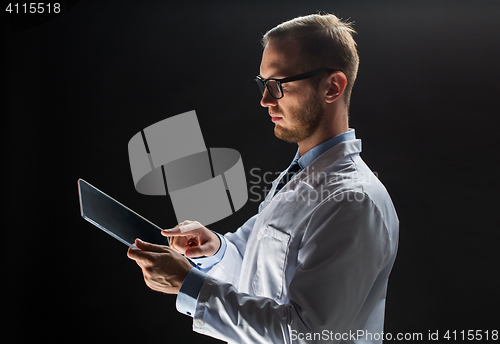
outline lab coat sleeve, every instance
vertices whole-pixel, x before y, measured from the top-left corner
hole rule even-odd
[[[258,215],[254,215],[254,216],[247,220],[237,231],[233,233],[229,233],[225,234],[225,238],[234,245],[234,246],[238,251],[238,255],[243,256],[245,252],[248,239],[253,228]]]
[[[193,325],[193,330],[231,343],[292,343],[312,343],[317,341],[301,340],[299,334],[328,332],[335,333],[347,333],[363,307],[375,307],[369,304],[371,290],[379,274],[391,260],[391,251],[390,238],[382,214],[369,197],[362,193],[346,192],[339,201],[338,195],[324,201],[311,216],[303,237],[298,253],[298,264],[288,288],[288,303],[280,304],[269,298],[255,296],[239,292],[235,286],[212,277],[207,278],[200,291],[197,302]],[[340,342],[332,338],[327,342],[336,343]]]

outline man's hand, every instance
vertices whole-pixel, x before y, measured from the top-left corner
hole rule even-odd
[[[185,221],[171,229],[162,231],[161,234],[170,238],[170,245],[173,249],[189,258],[208,256],[213,256],[220,249],[220,240],[217,235],[196,221]]]
[[[135,245],[138,249],[129,248],[127,255],[137,263],[142,270],[146,284],[151,289],[165,293],[172,294],[178,294],[181,286],[192,266],[187,259],[167,246],[157,245],[144,242],[136,238]]]

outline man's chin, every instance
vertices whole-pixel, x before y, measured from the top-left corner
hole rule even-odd
[[[287,142],[292,143],[297,143],[298,141],[296,135],[294,135],[294,133],[289,130],[282,127],[277,124],[276,124],[274,129],[274,133],[276,137]]]

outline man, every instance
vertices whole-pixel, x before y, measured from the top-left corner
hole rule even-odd
[[[155,290],[177,294],[177,310],[194,318],[193,329],[197,332],[235,343],[310,343],[314,342],[351,343],[380,343],[382,336],[387,281],[396,255],[398,236],[398,219],[389,196],[383,186],[359,157],[361,145],[353,130],[348,128],[348,112],[350,95],[358,67],[358,58],[351,26],[332,15],[311,15],[286,22],[269,31],[263,38],[264,51],[257,81],[262,92],[261,106],[268,108],[278,138],[298,144],[298,151],[289,169],[277,178],[257,214],[235,232],[222,236],[210,231],[197,222],[187,221],[161,233],[171,238],[171,248],[136,241],[139,250],[129,250],[128,255],[141,266],[147,285]],[[193,259],[198,268],[193,267],[181,254]]]

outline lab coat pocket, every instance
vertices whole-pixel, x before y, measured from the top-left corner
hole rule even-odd
[[[268,224],[267,226],[258,232],[258,237],[257,266],[255,275],[252,284],[252,288],[255,294],[259,296],[269,297],[275,300],[279,300],[282,296],[285,279],[285,272],[290,242],[290,234],[281,231]]]

